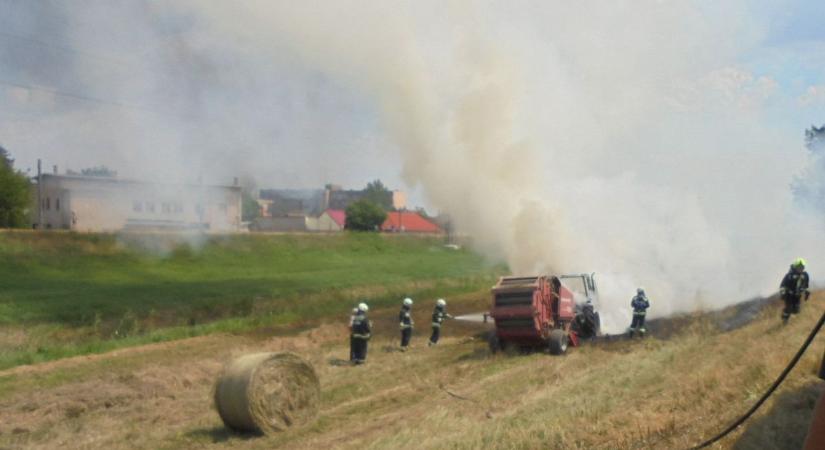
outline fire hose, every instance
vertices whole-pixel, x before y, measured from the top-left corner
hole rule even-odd
[[[709,446],[718,441],[733,431],[748,419],[752,414],[756,412],[759,408],[774,392],[778,388],[798,362],[824,324],[825,324],[825,311],[822,316],[814,327],[801,347],[794,357],[773,384],[762,396],[748,411],[720,433],[713,437],[692,448],[691,450],[701,449]],[[825,358],[819,375],[825,380]]]

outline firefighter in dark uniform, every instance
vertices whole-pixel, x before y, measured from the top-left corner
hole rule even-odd
[[[440,337],[441,326],[444,319],[447,318],[451,319],[454,317],[446,312],[446,301],[443,299],[438,299],[432,315],[432,333],[427,346],[432,346],[437,344]]]
[[[354,338],[352,334],[352,330],[354,321],[356,316],[357,316],[359,311],[357,307],[352,309],[351,315],[349,320],[350,340],[350,362],[354,361],[354,352],[353,354],[354,346]]]
[[[637,295],[632,298],[631,305],[633,309],[633,317],[629,332],[629,336],[632,338],[637,331],[643,338],[646,332],[645,324],[646,310],[649,308],[650,304],[643,288],[639,287],[637,290]]]
[[[351,338],[353,359],[353,364],[364,364],[367,354],[367,345],[371,335],[371,326],[367,316],[368,306],[364,303],[358,305],[358,312],[353,319]]]
[[[402,303],[402,307],[399,313],[399,324],[401,336],[400,350],[403,352],[407,350],[410,342],[413,326],[413,321],[411,315],[411,308],[413,304],[413,300],[410,298],[405,298]]]
[[[805,269],[806,262],[802,258],[798,258],[791,264],[789,272],[783,278],[780,285],[780,294],[785,304],[782,314],[782,318],[783,324],[786,324],[791,314],[798,314],[800,309],[800,300],[804,297],[806,302],[811,294],[808,290],[809,284],[809,276]]]

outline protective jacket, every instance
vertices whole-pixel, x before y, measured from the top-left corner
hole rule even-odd
[[[370,339],[371,335],[371,327],[369,321],[367,317],[363,312],[359,312],[353,319],[352,330],[352,337],[358,339]]]
[[[633,309],[633,314],[642,316],[646,315],[646,310],[650,307],[649,302],[645,295],[637,295],[632,298],[631,305]]]
[[[399,323],[401,329],[405,329],[412,328],[413,322],[411,317],[410,308],[407,306],[403,306],[399,313]]]
[[[790,296],[795,297],[800,297],[803,295],[808,295],[809,281],[809,275],[806,271],[798,272],[791,267],[790,271],[785,275],[780,285],[780,293],[782,297]]]
[[[445,318],[452,318],[452,316],[444,311],[444,309],[438,306],[436,306],[433,312],[432,317],[432,327],[440,327],[442,323]]]

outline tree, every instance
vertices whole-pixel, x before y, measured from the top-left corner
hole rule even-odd
[[[424,207],[416,207],[415,209],[418,214],[422,217],[428,220],[432,221],[435,219],[434,217],[429,215]]]
[[[30,195],[31,184],[27,176],[13,168],[13,159],[10,158],[9,152],[0,146],[0,227],[8,228],[11,227],[23,227],[27,225],[27,217],[29,205],[31,200]]]
[[[349,205],[346,209],[346,219],[345,228],[350,230],[363,231],[378,231],[387,217],[387,213],[382,207],[371,201],[366,199],[361,199]]]
[[[11,157],[8,151],[1,145],[0,146],[0,165],[10,168],[13,167],[14,160]]]
[[[375,181],[369,182],[364,190],[364,194],[363,198],[370,201],[384,209],[384,211],[388,211],[392,209],[392,193],[378,178]]]
[[[242,220],[246,222],[252,221],[260,216],[260,205],[250,192],[243,190],[241,196],[242,194]]]

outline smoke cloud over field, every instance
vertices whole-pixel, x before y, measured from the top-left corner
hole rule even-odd
[[[139,28],[177,50],[152,53],[151,74],[132,78],[130,102],[173,113],[173,117],[141,113],[140,126],[124,127],[133,134],[110,137],[116,145],[172,146],[170,167],[186,166],[192,161],[219,174],[228,168],[293,184],[349,173],[365,176],[397,163],[408,186],[419,189],[429,205],[451,214],[459,231],[472,235],[474,246],[492,259],[507,261],[514,272],[597,272],[607,328],[614,332],[626,325],[630,297],[637,285],[644,285],[652,299],[652,316],[725,305],[774,290],[792,257],[806,256],[815,274],[825,247],[821,219],[794,208],[789,185],[806,162],[801,132],[809,123],[788,124],[799,102],[786,99],[777,80],[740,64],[764,40],[769,25],[741,2],[602,2],[493,4],[478,2],[221,2],[181,1],[141,6]],[[120,14],[108,26],[134,28],[134,14]],[[76,78],[100,88],[85,68],[73,68]],[[289,109],[297,95],[311,98]],[[781,111],[782,123],[765,111]],[[820,46],[813,59],[825,57]],[[267,77],[281,80],[273,88]],[[262,168],[287,166],[280,172]]]

